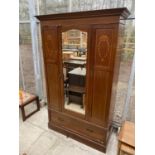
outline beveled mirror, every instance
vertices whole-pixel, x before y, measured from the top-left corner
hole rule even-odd
[[[64,108],[67,110],[76,112],[84,115],[85,113],[85,109],[86,83],[86,73],[87,53],[87,32],[75,29],[71,29],[62,33],[62,53],[63,69],[64,79],[63,77],[64,87]]]

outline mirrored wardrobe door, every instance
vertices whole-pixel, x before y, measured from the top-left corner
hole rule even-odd
[[[87,51],[87,36],[88,36],[87,32],[76,29],[71,29],[64,32],[62,32],[62,52],[63,72],[63,76],[64,98],[64,109],[67,110],[75,112],[80,114],[85,115],[85,106],[86,86],[86,77]]]

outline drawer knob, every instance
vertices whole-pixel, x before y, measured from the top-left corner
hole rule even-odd
[[[92,129],[86,128],[86,130],[92,133],[93,132],[94,132]]]

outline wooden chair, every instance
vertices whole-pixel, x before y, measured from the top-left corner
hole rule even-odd
[[[31,94],[28,93],[20,90],[19,95],[20,96],[19,99],[19,106],[21,110],[22,116],[23,121],[24,121],[29,117],[35,113],[40,110],[40,108],[39,97],[35,95]],[[25,106],[29,104],[33,103],[34,100],[37,106],[37,109],[30,113],[31,114],[26,115],[25,112]]]
[[[135,153],[135,128],[134,123],[127,121],[126,120],[123,124],[123,126],[122,126],[118,136],[118,155],[121,155],[125,153],[126,154],[130,155],[134,155]]]
[[[85,88],[80,86],[70,85],[69,85],[68,89],[68,93],[69,99],[68,100],[68,104],[72,101],[76,103],[80,103],[81,104],[81,108],[84,108],[85,104],[84,106],[85,100]],[[71,94],[72,92],[76,94],[73,95]]]

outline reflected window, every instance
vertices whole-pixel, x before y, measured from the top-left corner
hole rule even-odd
[[[85,114],[85,109],[86,83],[86,73],[87,53],[87,32],[82,31],[74,29],[73,29],[62,33],[62,54],[63,64],[64,84],[64,108],[68,110],[83,114]]]

